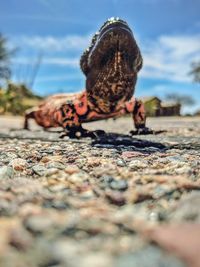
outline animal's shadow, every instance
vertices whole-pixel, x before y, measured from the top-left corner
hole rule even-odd
[[[165,145],[159,142],[150,141],[145,139],[136,138],[129,135],[120,134],[114,133],[105,133],[92,140],[94,141],[90,144],[94,147],[103,148],[113,149],[114,148],[118,150],[124,150],[141,151],[145,153],[154,153],[159,151],[163,152],[168,149]]]
[[[91,146],[94,147],[110,149],[116,149],[120,151],[127,151],[125,150],[134,151],[138,151],[149,154],[150,153],[154,153],[159,151],[163,152],[168,149],[168,147],[161,143],[144,139],[142,137],[140,138],[126,134],[109,133],[102,131],[102,133],[98,135],[91,135],[93,136],[90,143]],[[62,135],[63,131],[50,131],[46,131],[41,135],[38,136],[38,133],[41,133],[41,130],[34,130],[33,132],[32,130],[33,136],[28,135],[28,136],[23,137],[23,139],[41,139],[48,140],[48,136],[47,133],[49,132],[52,136],[56,135],[54,140],[51,137],[51,141],[55,141],[62,140],[64,141],[66,139],[62,136],[67,136],[66,134]],[[87,144],[88,142],[88,138],[82,137],[74,137],[66,140],[67,141],[71,140],[73,142],[79,142],[84,143],[87,139]],[[19,130],[14,129],[11,131],[15,131],[18,132]],[[37,133],[37,136],[35,137],[34,133]],[[63,138],[64,139],[60,139],[59,136]],[[61,132],[61,135],[57,135],[60,134]]]

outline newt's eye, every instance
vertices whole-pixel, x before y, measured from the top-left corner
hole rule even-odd
[[[79,107],[83,107],[83,102],[80,102],[79,105]]]

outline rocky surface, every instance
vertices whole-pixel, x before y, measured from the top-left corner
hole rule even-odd
[[[5,118],[0,118],[1,129],[0,134],[0,267],[33,267],[62,266],[77,267],[81,266],[104,267],[112,266],[123,267],[189,266],[194,267],[200,266],[199,254],[196,248],[200,246],[200,137],[200,118],[167,118],[151,119],[147,122],[156,130],[168,130],[162,134],[132,137],[127,134],[132,127],[131,119],[127,118],[99,122],[88,124],[86,128],[95,129],[104,129],[108,133],[95,140],[87,139],[73,140],[68,138],[60,139],[58,131],[44,132],[32,123],[32,132],[20,130],[21,118]]]

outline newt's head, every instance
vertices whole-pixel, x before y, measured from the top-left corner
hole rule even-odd
[[[103,104],[107,105],[107,110],[102,108],[102,111],[106,112],[110,112],[113,106],[120,100],[125,101],[131,98],[133,94],[138,72],[142,66],[142,57],[131,30],[126,22],[118,18],[111,18],[106,21],[100,29],[100,31],[94,35],[90,46],[83,54],[80,61],[81,68],[86,77],[86,89],[91,100],[95,104],[102,107]]]

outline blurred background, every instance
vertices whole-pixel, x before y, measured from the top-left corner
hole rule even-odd
[[[25,109],[38,103],[42,97],[59,92],[74,92],[82,90],[85,86],[85,78],[79,67],[79,60],[82,53],[88,46],[93,35],[107,18],[116,16],[126,20],[132,29],[139,45],[144,59],[144,67],[140,73],[136,88],[136,96],[143,99],[150,116],[189,114],[200,114],[200,18],[199,14],[200,6],[200,0],[100,0],[89,0],[85,1],[77,0],[9,0],[0,2],[0,114],[10,113],[15,114],[23,114]]]

